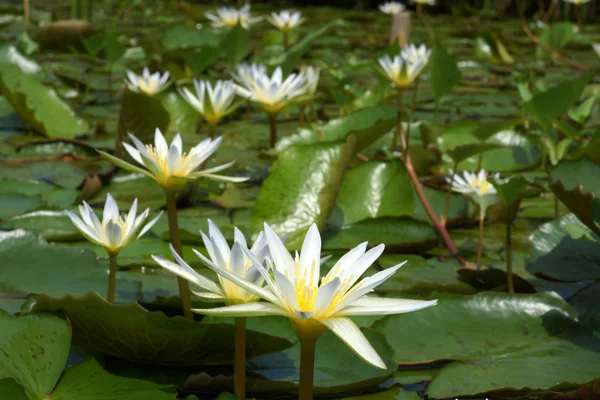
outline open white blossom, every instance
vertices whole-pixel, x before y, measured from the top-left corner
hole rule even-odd
[[[418,48],[412,44],[405,47],[400,54],[392,58],[388,55],[381,56],[378,61],[385,74],[392,82],[396,87],[403,88],[412,84],[426,66],[429,60],[431,52],[423,44]]]
[[[235,110],[235,106],[231,106],[236,95],[236,89],[233,81],[217,81],[213,88],[210,82],[202,80],[200,81],[194,80],[195,94],[186,88],[182,88],[182,94],[186,101],[200,113],[209,125],[217,125],[222,118]]]
[[[152,96],[164,90],[168,86],[169,72],[165,72],[161,77],[161,72],[150,73],[149,69],[145,67],[141,76],[138,75],[128,70],[126,72],[128,78],[125,82],[129,89],[129,90],[140,93],[140,92]]]
[[[383,252],[384,246],[380,245],[368,251],[366,242],[351,250],[340,259],[325,277],[321,278],[320,269],[321,238],[317,227],[313,224],[308,231],[300,253],[292,257],[282,242],[272,229],[265,223],[264,230],[270,256],[266,258],[269,269],[263,267],[262,262],[250,251],[244,250],[266,282],[266,287],[259,286],[221,267],[201,254],[197,253],[207,266],[223,277],[262,299],[262,301],[217,308],[194,310],[203,314],[234,317],[276,315],[289,317],[293,327],[299,335],[316,336],[327,328],[331,330],[363,359],[376,367],[386,369],[385,364],[353,321],[348,318],[353,316],[394,314],[414,311],[435,305],[437,300],[428,301],[371,297],[365,297],[376,287],[392,276],[402,264],[392,267],[361,280],[360,278],[369,267]]]
[[[105,158],[122,168],[147,175],[158,182],[163,188],[178,189],[182,187],[187,180],[194,180],[202,177],[206,177],[214,180],[230,182],[243,182],[248,178],[224,176],[216,173],[224,170],[233,165],[235,161],[211,168],[202,170],[197,170],[217,149],[222,141],[222,137],[213,140],[208,138],[192,148],[188,153],[184,153],[181,136],[177,134],[169,146],[160,130],[156,128],[154,145],[149,144],[145,145],[133,135],[129,135],[135,147],[123,142],[123,145],[131,157],[144,168],[138,167],[102,151],[97,151]]]
[[[240,96],[260,104],[265,111],[271,115],[275,115],[281,111],[287,104],[305,93],[306,89],[306,76],[302,73],[298,74],[292,73],[284,81],[282,69],[278,66],[270,77],[266,72],[266,68],[252,65],[246,74],[237,75],[241,83],[235,86]]]
[[[390,15],[394,15],[402,13],[405,9],[405,7],[402,3],[391,1],[379,5],[379,10],[386,14]]]
[[[280,30],[286,32],[291,30],[299,26],[304,21],[302,17],[300,12],[296,11],[287,10],[283,10],[278,13],[272,12],[270,17],[267,17],[268,21]]]
[[[212,26],[218,28],[226,26],[232,28],[240,24],[243,28],[248,29],[252,23],[253,24],[261,20],[261,17],[251,17],[250,12],[250,5],[246,3],[242,8],[238,9],[231,7],[218,7],[215,14],[209,12],[205,13],[206,18],[212,22]]]
[[[102,221],[99,220],[90,206],[84,201],[79,207],[80,217],[67,209],[66,213],[78,230],[91,242],[103,247],[110,253],[118,253],[121,249],[146,233],[158,220],[161,216],[162,212],[149,223],[144,224],[151,209],[147,209],[137,216],[137,197],[134,201],[126,217],[120,215],[118,205],[111,195],[107,193],[107,197],[104,208]]]
[[[208,236],[201,232],[202,238],[212,263],[259,287],[263,285],[264,279],[257,268],[246,254],[243,249],[249,249],[244,235],[238,229],[234,227],[234,243],[231,249],[217,226],[209,218],[208,223],[209,227]],[[246,290],[218,274],[219,283],[214,282],[198,273],[185,262],[171,246],[171,251],[176,263],[159,256],[152,256],[157,263],[166,269],[187,280],[201,288],[202,292],[194,291],[195,295],[206,302],[223,302],[228,305],[254,302],[260,300],[258,296]],[[264,260],[268,253],[267,243],[262,231],[249,250],[258,260]]]
[[[454,180],[450,183],[450,178],[446,178],[451,185],[453,190],[464,194],[468,196],[480,206],[482,216],[487,208],[487,207],[495,203],[497,198],[497,193],[495,188],[487,179],[488,175],[485,170],[482,170],[477,173],[471,173],[464,170],[462,178],[458,173],[454,174]],[[449,172],[452,176],[452,171]]]

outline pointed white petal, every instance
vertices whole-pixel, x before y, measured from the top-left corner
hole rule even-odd
[[[420,300],[386,298],[364,297],[356,300],[348,306],[343,309],[334,315],[337,317],[348,316],[359,316],[378,315],[397,314],[410,312],[419,310],[433,306],[437,304],[437,300],[426,301]]]
[[[286,311],[273,304],[264,302],[256,302],[252,303],[248,303],[224,307],[205,309],[192,309],[193,312],[201,314],[228,317],[242,317],[275,315],[280,316],[285,316],[289,315]]]
[[[308,269],[312,272],[308,276],[312,283],[318,282],[320,275],[320,263],[321,241],[320,235],[316,224],[313,223],[310,227],[307,233],[303,243],[300,255],[300,269]],[[304,274],[300,275],[304,277]]]
[[[349,318],[333,318],[331,319],[324,319],[320,321],[353,350],[357,355],[370,364],[381,369],[386,369],[386,365],[357,326]]]
[[[115,220],[119,218],[119,210],[116,202],[110,193],[108,193],[107,196],[105,203],[103,214],[103,222],[107,221],[107,220],[111,219]]]
[[[268,224],[264,222],[264,230],[270,253],[276,268],[281,271],[286,271],[285,274],[289,276],[295,272],[294,270],[295,264],[293,259],[281,240]]]
[[[333,299],[337,293],[340,288],[341,284],[341,280],[337,277],[330,282],[320,287],[314,301],[313,312],[315,315],[319,315],[323,313],[330,308]]]

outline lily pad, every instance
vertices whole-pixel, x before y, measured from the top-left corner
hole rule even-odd
[[[31,128],[49,137],[61,137],[72,138],[90,132],[92,128],[88,122],[78,117],[70,107],[58,96],[54,90],[45,86],[33,77],[22,72],[18,66],[3,63],[0,68],[0,90],[26,124]]]
[[[213,324],[199,323],[180,316],[170,318],[161,312],[149,312],[136,303],[125,305],[109,304],[95,292],[90,292],[82,297],[67,296],[60,298],[55,298],[45,295],[37,295],[30,306],[30,311],[35,313],[47,311],[62,311],[70,319],[73,329],[73,343],[84,348],[116,357],[144,363],[166,365],[210,365],[227,364],[233,361],[234,328],[233,324]],[[283,350],[292,344],[286,339],[248,330],[247,335],[248,358]]]
[[[355,141],[352,135],[344,142],[325,143],[309,145],[296,145],[283,151],[272,168],[269,176],[264,182],[256,202],[252,217],[252,232],[257,233],[263,229],[263,222],[268,222],[278,234],[289,237],[286,244],[289,248],[299,248],[306,230],[314,222],[322,229],[334,207],[338,191],[342,183],[346,168],[354,152]]]
[[[591,280],[600,279],[600,243],[586,240],[577,240],[567,236],[547,254],[543,255],[535,260],[527,266],[527,270],[533,274],[547,279],[556,280],[564,282],[575,282],[585,280]]]

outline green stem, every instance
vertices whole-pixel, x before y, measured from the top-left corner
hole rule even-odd
[[[109,274],[108,287],[107,302],[113,304],[115,301],[116,282],[117,260],[118,253],[113,252],[109,252]]]
[[[234,372],[234,389],[235,395],[241,398],[246,398],[246,385],[245,381],[246,377],[246,373],[245,369],[246,363],[246,317],[237,317],[235,320],[235,327]]]
[[[215,138],[215,130],[216,126],[213,124],[209,124],[208,126],[209,132],[209,136],[211,140]]]
[[[485,211],[480,211],[479,229],[478,246],[477,250],[477,254],[476,265],[479,267],[481,263],[482,254],[483,238],[483,232],[485,217]]]
[[[176,191],[167,189],[165,189],[166,200],[167,204],[167,211],[171,242],[176,252],[181,256],[183,255],[180,235],[180,231],[178,226],[178,222],[176,204]],[[182,304],[183,315],[188,318],[193,319],[193,314],[191,311],[191,301],[189,285],[185,279],[178,277],[179,290]]]
[[[284,30],[283,33],[283,41],[285,52],[288,52],[289,50],[289,32],[286,30]]]
[[[404,88],[398,88],[398,120],[396,128],[392,140],[391,149],[392,151],[396,150],[397,146],[398,138],[404,137],[403,124],[402,126],[403,114],[404,92]],[[403,145],[402,152],[406,151],[404,143]]]
[[[268,114],[269,118],[270,130],[270,148],[274,148],[276,144],[277,140],[277,130],[276,119],[276,115],[269,113]]]
[[[306,105],[298,105],[299,111],[299,119],[300,127],[304,127],[305,126],[306,116],[305,112],[306,110]]]
[[[298,400],[313,400],[313,389],[314,367],[315,360],[316,338],[300,338],[301,348],[300,373],[299,390]]]
[[[511,228],[512,223],[511,220],[511,210],[510,205],[507,205],[506,210],[506,247],[507,245],[506,252],[507,284],[509,293],[513,294],[515,293],[514,286],[513,278],[512,261],[512,251]]]

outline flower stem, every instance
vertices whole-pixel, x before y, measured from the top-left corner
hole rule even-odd
[[[209,136],[211,140],[214,139],[215,135],[215,130],[216,126],[213,124],[209,124],[208,126],[209,132]]]
[[[306,110],[306,106],[304,105],[298,105],[299,111],[299,119],[300,127],[304,127],[305,125],[306,116],[305,112]]]
[[[177,216],[176,201],[176,191],[165,189],[165,193],[167,202],[167,211],[171,242],[176,252],[182,257],[182,248]],[[191,311],[191,302],[190,291],[188,283],[185,279],[178,277],[178,283],[182,306],[183,315],[188,318],[193,319],[193,315]]]
[[[235,327],[234,372],[234,389],[235,395],[241,398],[245,398],[246,394],[245,389],[246,391],[245,377],[246,373],[245,369],[246,361],[246,317],[237,317],[235,320]]]
[[[109,274],[108,287],[107,302],[111,304],[115,302],[116,281],[117,259],[118,253],[113,252],[109,252]]]
[[[480,211],[479,230],[478,243],[477,254],[476,265],[480,267],[482,255],[483,233],[484,224],[485,218],[485,211],[482,211],[481,213]]]
[[[510,205],[507,205],[506,210],[506,264],[507,280],[508,292],[511,294],[515,294],[513,278],[512,261],[512,251],[511,228],[512,223],[511,218],[511,210]]]
[[[316,338],[308,337],[304,338],[300,338],[301,348],[300,373],[299,390],[298,400],[313,400],[313,386],[314,370],[315,358]]]
[[[399,87],[398,92],[398,120],[396,128],[392,140],[391,149],[392,151],[396,150],[397,146],[397,142],[399,137],[403,137],[404,133],[402,123],[403,117],[404,89]],[[403,147],[402,151],[405,151],[404,146]]]
[[[277,141],[277,134],[276,115],[274,114],[268,113],[269,118],[270,130],[270,148],[274,148]]]
[[[290,46],[289,45],[289,33],[286,29],[284,32],[283,30],[283,41],[285,52],[288,52]]]

